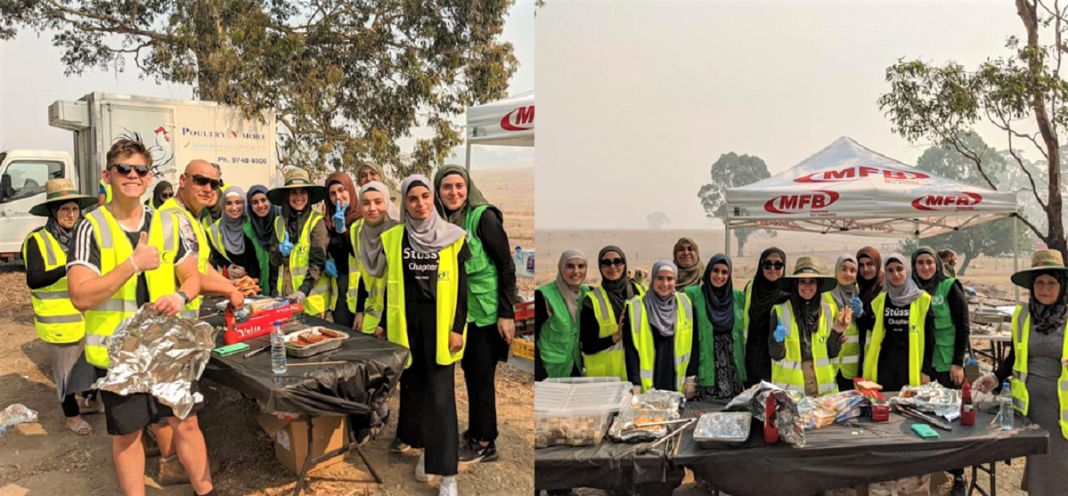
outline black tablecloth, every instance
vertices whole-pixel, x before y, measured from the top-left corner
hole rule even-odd
[[[408,356],[408,350],[398,345],[353,331],[318,318],[304,317],[308,325],[320,326],[348,332],[350,336],[339,349],[304,359],[287,357],[288,364],[324,361],[344,361],[348,363],[317,366],[289,367],[285,374],[277,375],[272,372],[270,349],[263,351],[246,360],[243,352],[225,357],[213,355],[202,376],[260,401],[266,411],[271,412],[322,415],[368,414],[382,405],[395,390]],[[269,334],[245,341],[252,351],[270,343]],[[222,325],[222,316],[204,319],[213,325]],[[223,345],[220,331],[217,346]]]
[[[920,438],[910,429],[913,421],[893,413],[889,422],[874,423],[865,418],[806,432],[806,447],[796,448],[782,443],[767,445],[763,442],[762,423],[754,421],[750,439],[740,447],[708,450],[698,447],[689,434],[673,461],[652,453],[636,457],[625,453],[635,446],[605,441],[598,446],[585,448],[555,447],[535,451],[536,488],[541,489],[588,487],[610,489],[666,480],[683,467],[691,469],[697,478],[708,480],[718,489],[736,496],[771,494],[785,496],[814,494],[818,491],[901,478],[1047,452],[1049,432],[1033,426],[1002,433],[988,426],[995,414],[979,410],[975,426],[965,427],[954,421],[951,432],[938,430],[941,439],[928,441]],[[718,411],[721,406],[696,403],[687,406],[686,415],[695,416],[704,411]],[[1017,425],[1027,422],[1017,417]]]

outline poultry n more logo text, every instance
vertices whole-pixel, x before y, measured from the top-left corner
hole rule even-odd
[[[912,201],[912,206],[918,210],[925,211],[966,211],[975,210],[975,206],[982,202],[982,196],[976,193],[960,192],[955,194],[941,195],[926,195]]]
[[[922,172],[897,170],[889,168],[872,166],[855,166],[839,169],[833,169],[816,172],[794,179],[795,182],[804,183],[827,183],[847,181],[875,176],[880,177],[889,182],[916,182],[925,180],[932,177]]]
[[[500,123],[501,127],[506,131],[526,131],[534,129],[535,111],[535,106],[530,106],[517,108],[505,114]]]
[[[835,203],[840,197],[839,193],[832,191],[816,190],[811,193],[784,195],[773,198],[765,203],[764,210],[770,213],[782,215],[798,214],[807,212],[814,217],[835,216],[826,210],[829,206]]]
[[[204,130],[199,130],[183,127],[181,130],[181,136],[185,137],[226,139],[230,138],[237,139],[237,138],[255,140],[268,140],[267,134],[261,133],[238,132],[233,130],[226,131]]]

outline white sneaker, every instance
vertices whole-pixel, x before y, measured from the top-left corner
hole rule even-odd
[[[419,459],[415,468],[415,479],[419,482],[425,483],[429,481],[425,469],[425,451],[420,453]]]
[[[439,496],[458,496],[458,489],[455,475],[450,477],[443,477],[439,486]]]

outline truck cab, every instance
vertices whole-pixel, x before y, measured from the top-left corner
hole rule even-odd
[[[71,155],[63,151],[17,149],[0,152],[0,234],[0,258],[9,259],[21,259],[22,244],[29,233],[45,224],[47,218],[31,215],[29,209],[45,200],[45,184],[49,179],[70,178],[75,184],[79,183]]]

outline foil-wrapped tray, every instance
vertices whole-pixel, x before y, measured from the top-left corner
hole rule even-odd
[[[747,441],[751,431],[752,416],[746,412],[713,412],[702,415],[699,419],[694,430],[693,439],[702,449],[713,449],[725,447],[734,447],[742,444]]]
[[[919,387],[904,386],[899,394],[888,401],[892,404],[898,404],[912,406],[920,410],[938,415],[951,420],[958,418],[961,406],[960,391],[947,388],[933,381]]]

